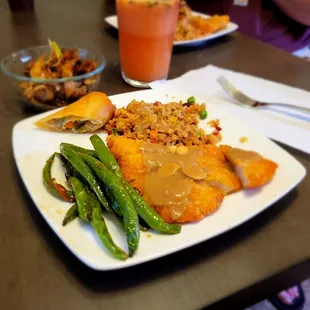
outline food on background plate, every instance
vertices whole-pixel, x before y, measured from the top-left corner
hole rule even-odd
[[[211,144],[188,147],[182,145],[176,146],[164,146],[136,140],[128,139],[124,137],[110,135],[107,140],[108,146],[118,162],[125,178],[162,217],[166,221],[170,223],[181,223],[197,221],[214,212],[219,208],[225,195],[238,191],[242,188],[254,188],[265,184],[272,179],[277,168],[277,164],[263,157],[256,153],[226,146],[219,147]]]
[[[93,132],[103,127],[114,115],[115,107],[110,100],[104,93],[98,92],[91,92],[74,103],[71,104],[66,107],[35,122],[36,126],[42,129],[60,132],[72,132],[76,133]]]
[[[105,127],[109,134],[118,134],[128,138],[141,140],[164,145],[175,145],[180,144],[189,145],[200,145],[210,143],[216,143],[221,140],[220,127],[216,134],[206,134],[204,130],[199,127],[199,119],[206,119],[207,115],[205,104],[197,104],[194,97],[190,97],[185,103],[181,102],[173,102],[165,104],[157,101],[154,103],[147,103],[143,101],[138,101],[134,100],[125,108],[116,109],[114,116]]]
[[[51,106],[63,106],[77,100],[91,91],[92,91],[99,81],[99,75],[94,75],[88,78],[77,80],[70,80],[73,77],[77,77],[85,74],[90,73],[96,69],[98,65],[94,60],[82,58],[80,56],[80,49],[76,48],[60,48],[56,42],[49,40],[50,50],[50,54],[48,55],[43,54],[37,59],[30,61],[26,66],[24,70],[24,76],[36,79],[45,79],[46,83],[33,81],[25,82],[20,82],[19,86],[22,90],[24,97],[34,104],[45,104]],[[68,78],[69,80],[67,81],[56,83],[52,81],[49,84],[47,80],[58,79],[62,78]]]
[[[177,26],[175,36],[175,41],[179,41],[196,39],[207,36],[214,33],[226,28],[229,22],[229,16],[225,15],[215,15],[207,18],[200,16],[194,15],[191,10],[186,1],[181,1],[180,6]]]

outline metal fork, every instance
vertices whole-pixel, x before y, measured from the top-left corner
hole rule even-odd
[[[250,98],[240,91],[233,86],[224,76],[220,76],[217,80],[218,82],[228,95],[234,99],[235,99],[236,103],[244,107],[251,108],[273,107],[282,107],[305,113],[309,115],[310,115],[310,108],[306,108],[287,104],[277,103],[270,103],[260,102]]]

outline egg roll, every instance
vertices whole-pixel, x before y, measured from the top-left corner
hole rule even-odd
[[[70,132],[78,133],[93,132],[101,128],[114,116],[115,108],[110,99],[104,93],[98,92],[91,92],[78,100],[57,112],[54,113],[35,122],[35,124],[38,128],[58,132]]]

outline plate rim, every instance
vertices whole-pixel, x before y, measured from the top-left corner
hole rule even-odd
[[[99,271],[109,271],[127,268],[138,265],[163,257],[173,254],[214,238],[223,234],[247,222],[274,205],[274,204],[285,196],[299,184],[300,184],[307,174],[306,168],[292,155],[272,140],[265,136],[246,122],[240,119],[240,122],[250,127],[252,131],[267,139],[271,143],[284,152],[299,166],[300,173],[299,178],[284,191],[275,197],[266,205],[255,212],[250,214],[245,220],[244,218],[236,220],[231,226],[227,227],[219,232],[215,231],[212,235],[206,238],[201,237],[192,241],[185,242],[176,248],[168,251],[165,253],[151,254],[142,258],[138,261],[133,261],[121,262],[121,264],[109,265],[105,267],[98,266],[89,261],[79,254],[71,244],[57,232],[48,217],[37,204],[27,184],[26,178],[22,174],[21,164],[19,159],[17,159],[15,139],[16,133],[20,126],[44,115],[47,115],[55,112],[57,110],[53,110],[34,115],[19,121],[13,126],[12,133],[12,147],[14,160],[23,183],[34,205],[52,230],[66,247],[74,254],[77,259],[92,269]],[[180,96],[185,96],[189,95],[188,93],[171,91],[169,92],[164,92],[157,90],[149,89],[147,90],[139,90],[122,93],[109,96],[112,101],[114,96],[120,96],[138,93],[169,93],[173,94],[176,93]],[[215,98],[218,100],[226,100],[215,96],[207,95],[208,98]],[[201,98],[197,97],[198,101],[206,101]],[[223,111],[220,107],[216,108]]]

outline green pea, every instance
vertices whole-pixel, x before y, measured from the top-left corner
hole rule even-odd
[[[208,114],[206,110],[201,110],[199,113],[200,120],[201,119],[206,119],[207,118],[207,114]]]
[[[117,128],[113,128],[113,134],[116,135],[118,134],[118,129]]]
[[[192,104],[193,104],[197,101],[196,100],[194,96],[192,96],[187,99],[187,103]]]

